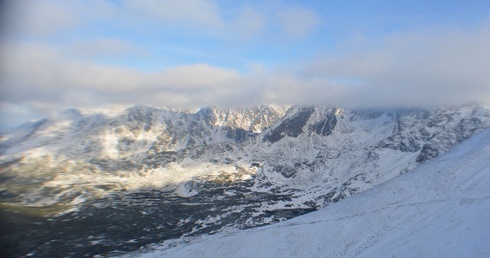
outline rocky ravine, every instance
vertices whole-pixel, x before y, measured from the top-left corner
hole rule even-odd
[[[2,136],[0,147],[1,159],[0,187],[2,227],[6,233],[1,238],[8,256],[37,255],[41,257],[110,254],[138,249],[142,246],[167,239],[219,231],[223,228],[247,228],[284,220],[329,204],[370,188],[416,167],[420,164],[441,154],[490,125],[490,111],[482,106],[476,105],[453,108],[377,110],[371,109],[346,110],[337,108],[263,105],[248,109],[203,108],[196,112],[161,109],[139,106],[118,110],[66,110],[55,120],[43,120],[27,124],[14,132]]]

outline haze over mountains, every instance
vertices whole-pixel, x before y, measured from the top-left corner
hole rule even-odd
[[[362,192],[413,169],[447,151],[490,125],[490,111],[482,105],[473,105],[427,109],[344,109],[340,108],[263,105],[248,109],[203,108],[195,111],[161,109],[144,106],[91,110],[76,109],[66,110],[56,120],[42,120],[27,124],[9,134],[1,135],[1,194],[5,233],[2,237],[9,255],[68,256],[94,255],[129,251],[168,239],[212,233],[231,228],[248,228],[285,220],[339,201],[353,194]]]

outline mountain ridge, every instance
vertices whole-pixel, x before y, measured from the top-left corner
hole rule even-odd
[[[95,170],[108,171],[133,170],[139,173],[173,164],[185,166],[196,162],[224,164],[239,163],[241,167],[254,163],[262,178],[269,176],[277,179],[276,175],[268,175],[268,168],[282,176],[284,181],[294,177],[299,178],[303,169],[308,173],[323,172],[329,168],[325,161],[333,162],[355,149],[367,149],[352,156],[352,162],[371,164],[389,150],[396,151],[396,155],[411,156],[416,154],[415,162],[399,171],[401,173],[448,150],[452,146],[490,125],[490,111],[481,105],[466,106],[459,108],[411,109],[398,109],[385,111],[365,109],[351,110],[336,108],[263,105],[250,109],[222,109],[215,107],[203,108],[194,113],[190,113],[150,107],[140,105],[128,108],[110,118],[98,112],[83,116],[82,111],[71,109],[66,111],[59,121],[43,120],[24,126],[24,133],[18,132],[9,139],[2,139],[0,146],[3,153],[1,163],[11,160],[48,158],[54,163],[77,160],[90,166]],[[363,173],[350,173],[354,177]],[[374,139],[364,139],[368,135]],[[359,156],[365,156],[361,161]]]
[[[68,249],[98,232],[102,235],[107,226],[103,220],[91,220],[97,217],[116,217],[119,224],[136,225],[125,227],[116,227],[111,235],[102,238],[111,245],[80,244],[79,254],[95,255],[98,251],[117,247],[127,250],[170,238],[218,232],[224,228],[248,228],[281,221],[329,205],[352,195],[369,189],[392,178],[411,170],[447,151],[477,132],[490,127],[490,111],[481,105],[425,109],[345,109],[316,106],[312,107],[264,105],[249,109],[224,109],[216,107],[203,108],[194,112],[139,106],[109,111],[69,110],[55,120],[45,120],[28,125],[13,134],[2,136],[0,143],[1,186],[0,197],[6,211],[15,213],[22,209],[34,209],[55,222],[42,222],[59,228]],[[81,236],[71,236],[64,229],[64,224],[76,221],[92,225],[91,231],[80,229]],[[45,236],[45,241],[36,245],[49,246],[49,236]],[[121,244],[135,238],[133,245]],[[146,218],[141,222],[141,212]]]

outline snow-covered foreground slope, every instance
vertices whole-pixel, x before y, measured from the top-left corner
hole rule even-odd
[[[221,234],[203,237],[200,242],[139,255],[144,258],[155,257],[490,257],[490,130],[484,130],[447,153],[420,166],[416,169],[369,190],[317,211],[275,225],[252,229],[236,234]]]

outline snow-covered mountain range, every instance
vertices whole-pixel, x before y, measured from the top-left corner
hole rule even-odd
[[[148,258],[153,257],[490,257],[490,240],[490,169],[490,130],[485,130],[447,153],[418,167],[412,171],[388,181],[370,190],[306,215],[273,225],[244,231],[200,237],[187,244],[183,243],[173,248],[162,246],[150,252],[130,255],[128,257]]]
[[[74,256],[99,254],[104,252],[134,250],[144,245],[168,239],[216,232],[226,228],[247,228],[284,220],[320,208],[349,196],[366,190],[413,169],[445,152],[474,134],[490,126],[490,110],[480,105],[473,105],[449,108],[413,109],[343,109],[339,108],[263,105],[252,108],[226,109],[214,107],[197,110],[173,110],[141,106],[92,110],[74,109],[65,110],[57,118],[31,122],[12,132],[1,136],[0,149],[0,194],[4,215],[7,219],[7,233],[2,240],[8,242],[16,254],[32,253],[41,256],[52,256],[53,245],[63,245],[72,250]],[[35,240],[16,247],[19,236],[16,232],[30,232],[34,229],[37,233]],[[37,218],[34,225],[26,226],[17,214],[28,214]],[[74,236],[66,227],[80,228]]]

